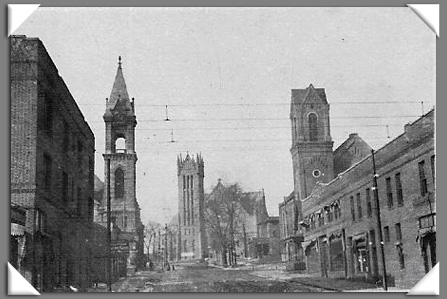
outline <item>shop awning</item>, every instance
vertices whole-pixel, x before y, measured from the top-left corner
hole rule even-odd
[[[419,229],[417,239],[416,237],[416,241],[420,240],[419,241],[427,235],[431,233],[436,233],[436,228],[435,226],[427,228]]]
[[[420,247],[421,253],[421,254],[423,253],[424,241],[423,241],[425,236],[432,233],[436,233],[436,228],[435,226],[427,228],[420,229],[419,228],[418,235],[416,238],[416,242],[418,242]]]
[[[23,236],[25,232],[25,227],[16,223],[11,223],[11,236]]]

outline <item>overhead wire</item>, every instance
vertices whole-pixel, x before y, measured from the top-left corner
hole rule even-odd
[[[194,103],[194,100],[189,99],[185,99],[181,102],[188,102],[188,104],[138,104],[137,107],[184,107],[195,106],[193,107],[202,106],[206,107],[221,106],[233,107],[246,106],[280,106],[285,105],[290,107],[291,103],[282,102],[262,103],[200,103]],[[340,102],[333,102],[330,104],[331,106],[342,105],[375,104],[420,104],[422,101],[344,101]],[[86,106],[104,106],[104,104],[98,103],[82,103],[79,105]]]

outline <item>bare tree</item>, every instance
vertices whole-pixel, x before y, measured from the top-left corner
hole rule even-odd
[[[146,248],[148,257],[149,257],[149,255],[151,244],[155,249],[156,237],[157,233],[161,227],[161,224],[160,224],[156,222],[150,221],[145,225],[144,232],[144,244]],[[153,251],[153,255],[157,254],[155,253],[157,252]]]
[[[243,225],[244,213],[241,204],[241,200],[244,195],[241,189],[237,183],[226,187],[219,183],[206,201],[205,218],[206,225],[210,231],[210,245],[213,250],[221,253],[223,264],[227,265],[228,264],[233,265],[237,263],[236,254],[236,239],[238,236],[243,234]]]

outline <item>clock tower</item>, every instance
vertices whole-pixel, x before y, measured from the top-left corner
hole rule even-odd
[[[330,134],[329,105],[326,98],[325,90],[322,88],[316,88],[311,84],[305,89],[292,89],[291,108],[290,115],[292,130],[292,142],[291,153],[293,162],[294,182],[295,195],[297,199],[304,199],[311,193],[317,182],[330,182],[333,178],[333,142]]]

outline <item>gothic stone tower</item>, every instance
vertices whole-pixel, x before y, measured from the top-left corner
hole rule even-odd
[[[106,110],[103,116],[106,132],[104,161],[105,159],[105,178],[107,178],[107,160],[110,159],[110,182],[111,204],[111,211],[112,227],[119,228],[120,234],[115,238],[129,241],[129,255],[127,259],[127,268],[130,272],[138,266],[143,244],[143,229],[140,216],[140,209],[136,197],[136,168],[137,156],[135,150],[135,127],[137,123],[135,114],[134,99],[130,101],[123,75],[121,63],[121,57],[119,57],[119,64],[111,94],[109,99],[106,99]],[[107,188],[104,193],[104,203],[107,204]]]
[[[195,160],[188,153],[184,160],[180,154],[177,161],[178,167],[178,194],[179,218],[178,252],[177,259],[201,259],[207,256],[207,247],[205,226],[204,219],[204,164],[203,159],[198,153]]]
[[[322,88],[316,88],[311,84],[305,89],[293,89],[290,115],[292,128],[292,144],[291,151],[293,163],[294,181],[295,198],[300,199],[304,199],[311,193],[317,182],[330,182],[333,178],[333,143],[330,133],[329,110],[329,105],[326,98],[325,90]]]

